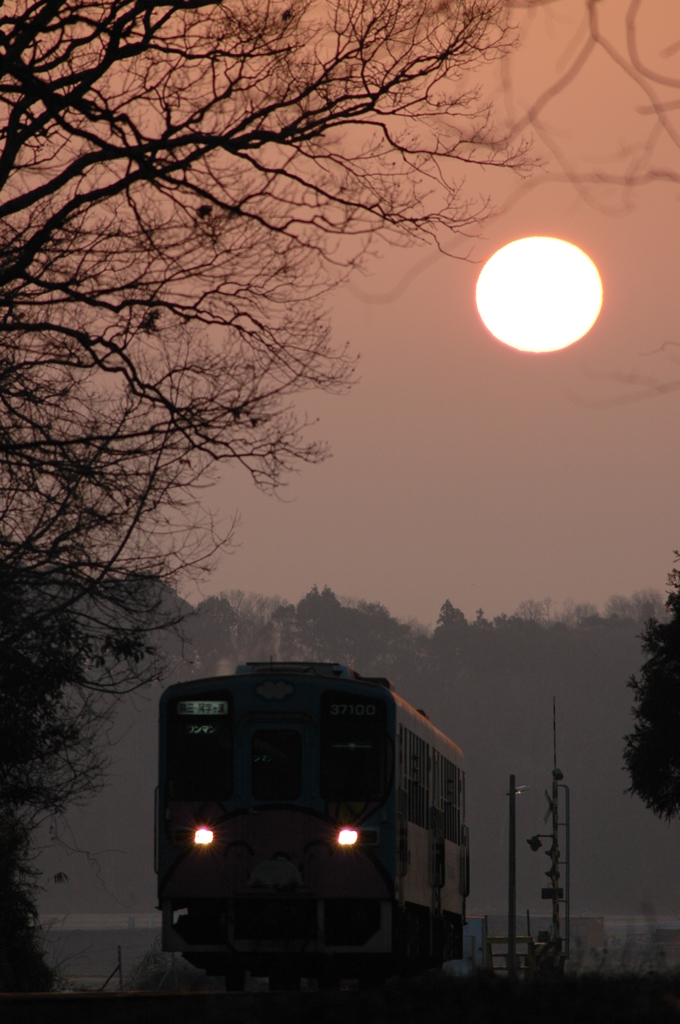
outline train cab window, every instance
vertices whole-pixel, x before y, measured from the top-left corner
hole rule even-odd
[[[299,799],[301,792],[302,766],[302,736],[297,730],[268,729],[256,731],[253,735],[251,765],[252,794],[255,799],[273,801],[287,801]]]
[[[384,701],[372,697],[356,696],[350,692],[326,691],[321,697],[321,762],[320,767],[321,795],[325,800],[358,802],[378,800],[384,798],[389,782],[390,746],[387,735],[387,707]]]
[[[169,798],[177,800],[204,801],[209,800],[222,801],[230,798],[233,790],[232,698],[230,693],[212,691],[206,694],[176,699],[169,703],[167,715],[167,773]]]

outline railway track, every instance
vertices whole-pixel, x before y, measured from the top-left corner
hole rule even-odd
[[[514,982],[486,975],[464,979],[419,978],[387,985],[374,991],[239,993],[177,993],[153,992],[0,994],[0,1021],[4,1024],[459,1024],[470,1020],[478,1024],[677,1024],[680,1020],[680,975],[670,973],[663,975],[569,976],[548,982]]]

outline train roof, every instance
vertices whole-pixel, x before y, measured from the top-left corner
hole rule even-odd
[[[257,674],[258,675],[273,672],[278,674],[287,673],[298,675],[340,679],[378,685],[390,690],[395,689],[390,680],[384,677],[370,677],[362,676],[352,668],[338,663],[294,662],[275,662],[271,660],[263,662],[249,662],[236,668],[235,675]]]
[[[464,760],[463,752],[457,743],[432,722],[426,712],[422,709],[417,709],[397,693],[393,693],[394,699],[398,707],[410,717],[410,727],[424,738],[436,736],[441,743],[453,749],[457,758],[462,764]]]

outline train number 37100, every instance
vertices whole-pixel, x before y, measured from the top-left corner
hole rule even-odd
[[[331,704],[330,709],[331,715],[350,715],[363,716],[361,715],[371,716],[375,715],[376,711],[375,705],[371,704]]]

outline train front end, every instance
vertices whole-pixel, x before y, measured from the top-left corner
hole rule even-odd
[[[395,700],[386,681],[364,680],[340,665],[251,665],[239,667],[235,675],[177,684],[163,693],[160,712],[160,766],[156,834],[159,903],[163,918],[163,950],[180,952],[194,965],[227,977],[227,986],[239,988],[245,971],[270,978],[276,987],[295,987],[300,977],[315,977],[331,986],[341,977],[385,976],[393,968],[396,842],[395,768]]]

